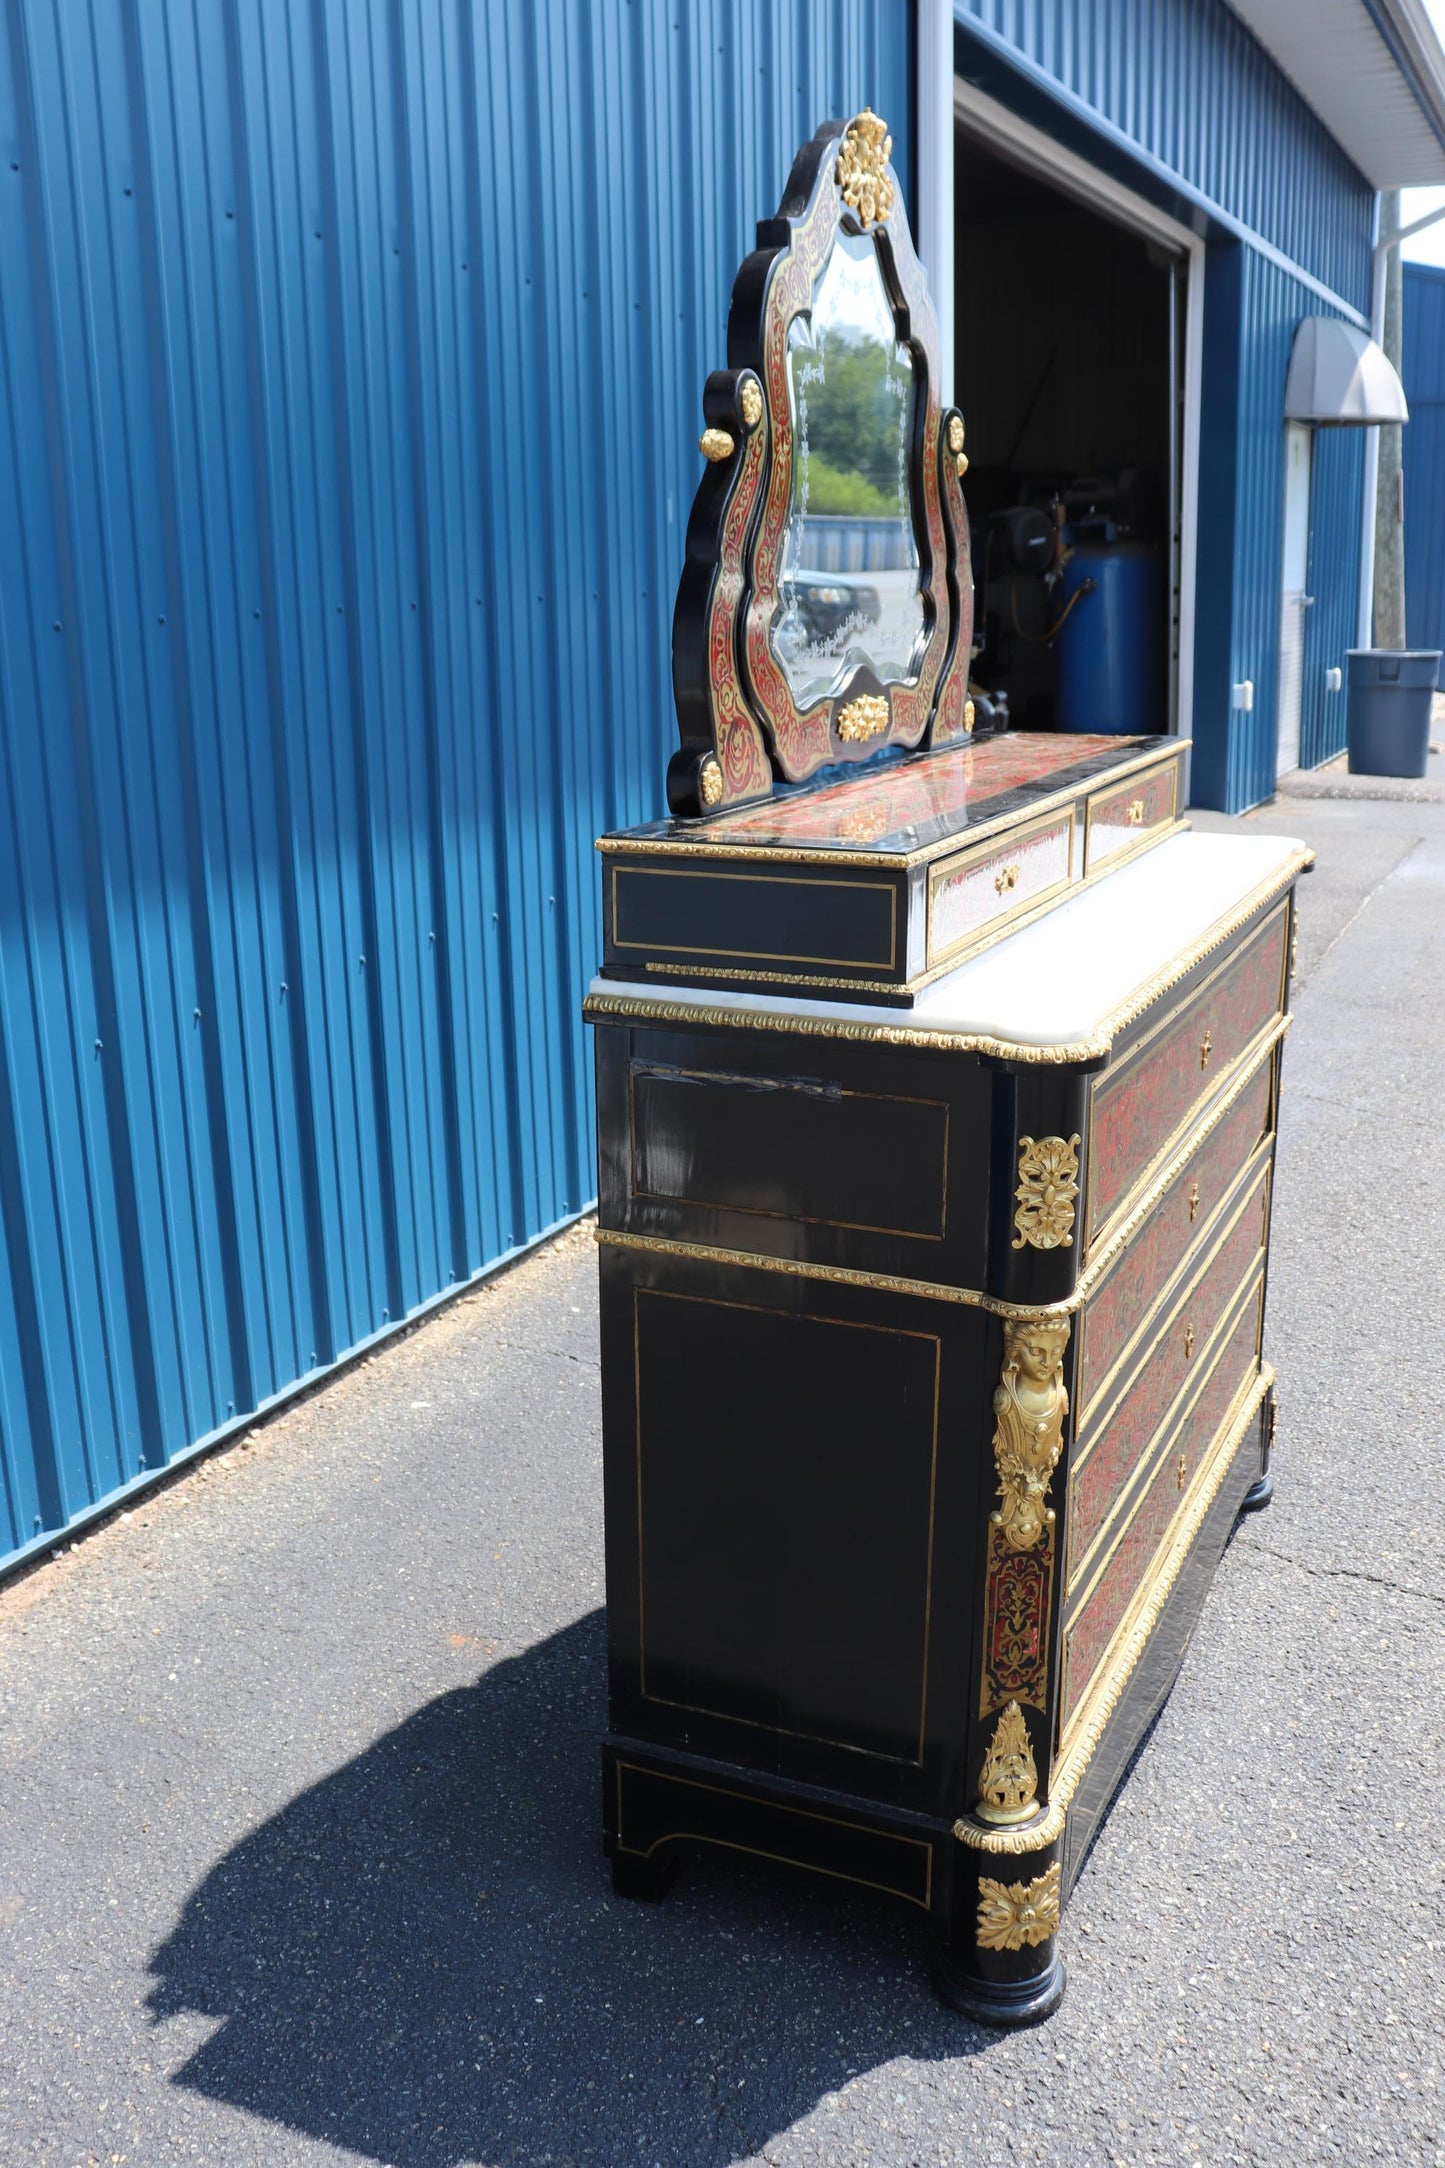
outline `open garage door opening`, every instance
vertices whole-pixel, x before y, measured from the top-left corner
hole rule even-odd
[[[1114,205],[1099,205],[1046,169],[1022,130],[1006,144],[976,121],[964,121],[956,141],[956,395],[967,424],[967,490],[978,604],[973,682],[987,694],[1004,696],[1012,728],[1158,732],[1179,729],[1188,249],[1130,224]]]

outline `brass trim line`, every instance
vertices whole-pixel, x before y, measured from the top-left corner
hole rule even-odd
[[[954,1838],[973,1849],[989,1853],[1019,1855],[1043,1850],[1063,1834],[1068,1809],[1179,1576],[1193,1544],[1251,1426],[1275,1382],[1274,1370],[1264,1364],[1243,1402],[1222,1427],[1189,1500],[1179,1516],[1134,1607],[1123,1619],[1112,1649],[1095,1676],[1052,1776],[1049,1806],[1035,1822],[1013,1829],[984,1828],[961,1819],[954,1824]]]
[[[981,1308],[1001,1317],[1066,1317],[1081,1307],[1210,1131],[1223,1120],[1258,1069],[1284,1038],[1292,1019],[1284,1016],[1261,1046],[1184,1150],[1159,1175],[1081,1274],[1071,1295],[1051,1303],[1020,1305],[975,1290],[909,1277],[694,1242],[595,1226],[592,1239],[600,1246],[758,1270]]]
[[[612,869],[611,944],[614,949],[668,950],[668,944],[654,939],[643,941],[625,939],[618,931],[618,879],[626,873],[638,878],[709,879],[747,885],[853,889],[870,895],[887,896],[890,904],[890,953],[886,963],[842,957],[796,956],[800,963],[832,963],[841,969],[893,969],[897,963],[898,937],[897,915],[898,886],[891,878],[868,882],[839,880],[827,877],[802,884],[793,876],[726,871],[720,868],[700,869],[613,865]],[[670,953],[715,956],[724,960],[720,971],[726,976],[726,960],[736,958],[788,962],[792,952],[731,950],[698,944],[672,944]],[[855,983],[845,979],[837,983]]]
[[[895,870],[927,863],[937,856],[998,836],[1021,817],[1018,809],[926,845],[896,853],[850,851],[819,843],[811,847],[728,843],[720,837],[710,841],[687,838],[629,838],[625,833],[605,835],[597,839],[593,848],[605,855],[632,853],[686,857],[702,856],[711,860],[840,865]],[[1030,808],[1026,817],[1051,812],[1168,761],[1178,761],[1193,740],[1175,738],[1162,748],[1138,756],[1094,781],[1063,786]]]
[[[730,1009],[723,1004],[678,1003],[643,993],[590,993],[583,1004],[583,1020],[591,1024],[615,1022],[752,1030],[945,1052],[980,1053],[1021,1064],[1078,1066],[1099,1061],[1111,1052],[1114,1038],[1287,889],[1316,860],[1314,851],[1304,846],[1195,942],[1179,952],[1105,1016],[1094,1038],[1055,1045],[1026,1044],[979,1032],[925,1028],[829,1015],[791,1015],[774,1012]]]

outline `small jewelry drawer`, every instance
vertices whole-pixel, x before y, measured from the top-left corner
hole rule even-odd
[[[1176,821],[1180,763],[1175,759],[1123,785],[1094,794],[1087,802],[1085,821],[1085,876],[1091,876],[1109,863],[1155,840]]]
[[[1075,877],[1075,816],[1072,806],[1059,814],[1009,836],[1007,842],[981,852],[959,853],[936,864],[929,872],[927,969],[955,960],[1023,914],[1066,889]]]
[[[1128,1389],[1095,1437],[1085,1436],[1076,1451],[1069,1487],[1068,1579],[1071,1589],[1086,1569],[1097,1538],[1151,1453],[1153,1442],[1199,1373],[1211,1366],[1223,1323],[1266,1243],[1270,1168],[1265,1163],[1231,1211],[1192,1281],[1171,1305],[1139,1362]]]
[[[1276,1053],[1271,1053],[1250,1074],[1213,1128],[1209,1129],[1180,1173],[1134,1233],[1087,1301],[1080,1318],[1076,1394],[1076,1429],[1082,1434],[1125,1358],[1137,1344],[1181,1269],[1210,1240],[1219,1206],[1272,1126]]]
[[[1183,1003],[1167,1011],[1091,1087],[1085,1246],[1093,1247],[1185,1135],[1197,1112],[1283,1009],[1288,911],[1282,905]]]

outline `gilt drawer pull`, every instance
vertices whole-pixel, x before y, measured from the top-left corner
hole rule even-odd
[[[1201,1072],[1207,1069],[1212,1049],[1212,1037],[1207,1027],[1199,1048],[1199,1059]]]
[[[1185,1455],[1181,1453],[1178,1457],[1177,1462],[1176,1482],[1178,1491],[1182,1492],[1185,1487],[1187,1472],[1187,1460]]]
[[[1002,895],[1016,886],[1021,866],[1015,863],[1002,867],[995,876],[994,883],[996,893]]]
[[[1145,809],[1145,801],[1141,798],[1136,798],[1129,803],[1126,809],[1126,824],[1133,826],[1142,825]]]
[[[1195,1222],[1197,1212],[1200,1200],[1199,1184],[1195,1182],[1191,1186],[1188,1196],[1188,1217],[1191,1225]]]
[[[1192,1323],[1186,1323],[1184,1338],[1186,1361],[1192,1360],[1195,1336],[1195,1331]]]

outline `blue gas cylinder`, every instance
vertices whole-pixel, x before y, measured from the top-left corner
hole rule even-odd
[[[1062,731],[1128,734],[1164,732],[1168,727],[1163,661],[1162,557],[1154,547],[1143,543],[1085,535],[1073,547],[1055,594],[1056,612],[1067,612],[1055,639],[1055,723]]]

